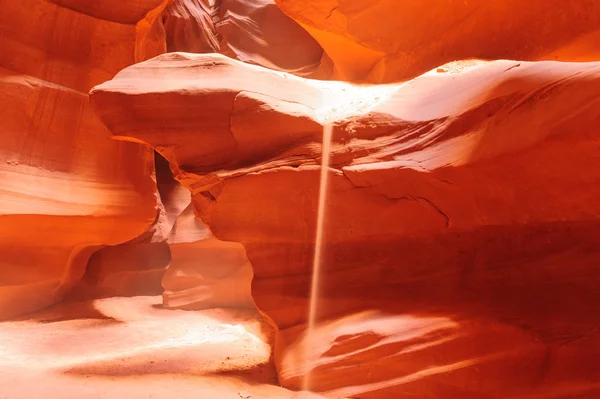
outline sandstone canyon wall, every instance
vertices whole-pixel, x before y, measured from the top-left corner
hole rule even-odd
[[[311,389],[333,398],[595,398],[600,396],[598,358],[600,354],[599,261],[600,173],[598,151],[600,56],[595,45],[600,31],[600,3],[594,0],[564,1],[468,0],[433,1],[285,0],[189,0],[85,3],[71,0],[0,2],[2,115],[0,248],[3,263],[0,284],[0,318],[39,308],[59,299],[80,279],[80,291],[98,290],[110,296],[164,289],[164,307],[182,309],[256,305],[278,328],[273,354],[281,385],[300,390],[304,376],[311,374]],[[306,335],[322,154],[323,127],[333,126],[317,328]],[[358,85],[342,81],[378,83]]]
[[[90,109],[87,93],[93,86],[109,79],[118,71],[134,63],[144,44],[145,21],[162,9],[197,11],[185,2],[140,1],[124,4],[115,1],[85,2],[67,0],[45,1],[28,0],[23,2],[3,1],[0,5],[0,56],[3,94],[1,166],[3,186],[0,211],[2,215],[1,251],[3,260],[0,302],[0,319],[35,310],[53,303],[69,292],[76,297],[160,293],[164,271],[171,262],[171,251],[167,239],[179,214],[189,205],[189,193],[174,180],[167,164],[158,161],[156,173],[153,151],[144,144],[111,140],[109,132]],[[176,26],[160,39],[190,51],[212,49],[193,48],[197,38],[180,34],[179,24],[166,24]],[[276,8],[273,3],[265,2],[263,14],[275,16],[311,42],[310,36]],[[314,41],[313,52],[317,65],[322,51]],[[236,39],[241,40],[251,36],[238,28]],[[184,29],[200,30],[194,24],[184,25]],[[196,1],[192,6],[204,4]]]
[[[136,61],[142,61],[163,53],[180,51],[196,53],[222,53],[232,58],[278,70],[284,70],[303,76],[326,75],[320,71],[323,49],[305,30],[280,10],[273,0],[173,0],[164,2],[138,23],[138,34],[136,48]]]
[[[334,77],[338,79],[377,82],[389,82],[411,78],[450,61],[472,58],[493,59],[596,61],[600,54],[596,44],[600,38],[600,19],[597,0],[438,0],[431,1],[411,0],[381,0],[368,2],[363,0],[276,0],[277,5],[288,15],[300,23],[321,45],[333,65]]]
[[[135,24],[158,1],[132,2],[104,2],[103,6],[72,1],[0,1],[0,89],[2,93],[0,163],[2,187],[0,191],[0,250],[2,254],[0,281],[0,318],[37,309],[58,300],[72,284],[84,275],[86,262],[94,250],[106,245],[119,244],[140,235],[151,226],[157,215],[152,151],[147,146],[111,140],[108,132],[89,106],[87,94],[90,88],[112,77],[115,73],[134,62]]]
[[[274,355],[282,384],[300,389],[302,377],[312,370],[314,389],[334,397],[388,398],[393,397],[521,397],[558,392],[596,394],[598,374],[592,359],[599,354],[598,273],[598,193],[597,136],[600,63],[494,61],[457,63],[402,84],[370,86],[311,80],[246,64],[220,55],[167,54],[128,68],[90,92],[96,111],[115,136],[148,142],[172,163],[177,178],[190,189],[195,210],[219,239],[243,243],[253,267],[252,299],[279,329]],[[323,124],[334,124],[325,230],[324,259],[316,343],[305,354],[309,283],[314,245]]]

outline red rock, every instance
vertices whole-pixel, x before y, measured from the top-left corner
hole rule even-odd
[[[414,1],[298,0],[166,0],[77,2],[72,0],[2,2],[0,18],[0,248],[0,319],[36,310],[67,296],[116,296],[162,294],[164,308],[194,310],[215,307],[258,307],[278,328],[273,355],[281,384],[298,391],[309,374],[310,388],[332,398],[595,398],[600,396],[598,286],[600,185],[597,94],[600,88],[600,63],[572,63],[599,59],[600,15],[597,1],[451,0],[435,5]],[[207,325],[208,330],[230,335],[247,354],[230,362],[226,340],[215,348],[189,323],[190,312],[156,310],[156,298],[83,302],[1,327],[10,339],[0,364],[13,366],[8,376],[45,375],[43,391],[58,373],[69,392],[93,392],[75,376],[169,373],[169,382],[193,391],[194,384],[178,384],[173,377],[264,365],[265,343],[240,325]],[[306,335],[324,124],[334,126],[325,219],[323,271],[319,286],[316,327]],[[381,83],[412,79],[403,84],[373,86],[303,79],[297,76]],[[26,347],[48,356],[45,366],[21,375],[19,368],[33,370]],[[143,395],[138,379],[112,391]],[[186,330],[176,344],[156,326]],[[253,395],[235,383],[216,395]],[[268,368],[246,374],[262,384],[270,379]],[[221,55],[166,54],[134,66],[129,65],[173,50]],[[152,332],[149,340],[131,339],[138,329]],[[94,86],[90,98],[106,129],[94,114],[85,95]],[[22,333],[43,337],[26,346]],[[253,360],[244,358],[254,347],[261,353]],[[192,363],[199,359],[211,360],[196,370]],[[93,350],[74,354],[78,343]],[[145,376],[143,382],[164,383],[153,376]],[[520,60],[483,62],[479,58]],[[190,343],[201,347],[190,357]],[[151,149],[168,158],[168,166]]]
[[[323,53],[321,46],[299,25],[280,10],[273,0],[225,0],[221,1],[187,0],[167,0],[147,15],[145,19],[138,23],[138,36],[136,46],[136,60],[141,61],[166,52],[221,53],[242,61],[278,70],[284,70],[304,76],[315,76],[319,67]]]
[[[49,0],[49,2],[85,15],[107,21],[116,22],[122,24],[134,25],[145,16],[147,12],[160,4],[163,0],[139,0],[132,2],[122,2],[119,0],[106,0],[95,2],[83,2],[76,0]]]
[[[158,295],[163,292],[161,282],[165,272],[172,262],[171,252],[167,239],[178,217],[190,204],[190,193],[174,179],[166,160],[155,153],[155,172],[154,177],[158,191],[158,214],[153,224],[142,234],[122,244],[101,248],[92,255],[88,261],[84,277],[71,296],[79,299],[95,297],[150,295]]]
[[[85,272],[87,261],[94,251],[104,246],[120,244],[144,233],[156,218],[156,185],[152,178],[153,154],[148,147],[138,144],[114,141],[90,108],[86,94],[92,86],[111,78],[119,70],[133,63],[135,26],[124,23],[147,11],[141,2],[121,8],[121,13],[93,6],[78,5],[68,1],[3,1],[0,16],[0,138],[0,250],[2,261],[0,277],[0,319],[35,310],[58,301]]]
[[[181,309],[196,310],[216,308],[255,308],[250,290],[253,273],[243,245],[238,243],[221,241],[216,239],[204,228],[205,234],[199,237],[197,232],[202,232],[201,222],[195,218],[191,206],[188,212],[181,215],[173,235],[169,239],[169,245],[172,258],[171,263],[162,280],[164,307],[171,309]],[[181,233],[182,221],[193,225],[192,234],[197,235],[197,240],[191,240],[188,232],[182,240]]]
[[[433,3],[416,0],[380,0],[367,2],[360,0],[276,0],[277,5],[288,15],[297,21],[320,43],[328,57],[333,61],[334,79],[376,82],[390,82],[409,79],[447,62],[471,58],[494,59],[584,61],[599,60],[600,54],[596,45],[600,37],[600,4],[594,0],[577,0],[559,1],[533,0],[525,2],[518,0],[450,0]]]
[[[301,377],[312,369],[312,388],[333,397],[350,396],[365,398],[442,397],[446,398],[527,397],[555,392],[593,398],[600,376],[594,360],[600,353],[598,299],[598,212],[600,205],[596,125],[600,118],[595,102],[600,85],[600,63],[512,62],[508,61],[454,63],[442,74],[434,71],[402,85],[356,86],[335,82],[316,82],[244,64],[218,55],[168,54],[128,68],[91,91],[91,102],[114,136],[147,142],[171,161],[176,177],[191,190],[195,209],[218,239],[243,243],[255,273],[251,293],[258,307],[279,326],[274,357],[283,386],[300,388]],[[335,123],[325,220],[324,267],[321,281],[315,341],[308,352],[309,364],[303,367],[303,336],[308,310],[307,298],[316,223],[322,124]]]

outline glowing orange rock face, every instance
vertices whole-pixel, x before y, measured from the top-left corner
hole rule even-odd
[[[454,63],[403,84],[359,87],[344,83],[312,81],[246,64],[218,55],[168,54],[128,68],[90,92],[93,106],[114,135],[150,143],[171,162],[177,178],[190,189],[195,209],[218,239],[243,243],[255,273],[251,293],[258,307],[279,326],[274,355],[282,385],[299,389],[302,376],[312,370],[312,388],[333,397],[389,398],[436,397],[450,398],[511,397],[553,394],[594,394],[599,376],[595,358],[600,355],[597,264],[600,258],[597,214],[600,206],[597,124],[600,113],[594,105],[600,85],[600,63],[511,62],[507,61]],[[315,229],[322,127],[326,122],[334,124],[325,230],[324,261],[318,323],[310,350],[304,353],[304,332]]]
[[[277,5],[288,15],[297,21],[319,42],[334,65],[334,79],[378,82],[389,82],[412,78],[432,68],[452,61],[470,58],[497,59],[590,61],[597,60],[600,54],[596,44],[600,38],[600,4],[594,0],[577,0],[557,1],[535,0],[525,2],[518,0],[449,0],[430,2],[418,0],[380,0],[367,2],[362,0],[276,0]]]
[[[0,318],[38,309],[59,299],[83,274],[89,257],[95,249],[124,242],[141,234],[152,224],[157,215],[152,151],[144,145],[114,141],[89,106],[87,93],[91,87],[110,78],[119,70],[133,63],[135,32],[134,22],[155,4],[123,6],[121,14],[101,8],[88,7],[65,1],[2,1],[0,17],[0,104],[0,254]]]
[[[281,384],[297,390],[307,372],[312,375],[310,388],[331,397],[390,398],[538,398],[598,396],[600,340],[598,325],[600,174],[597,95],[600,89],[600,63],[497,61],[451,61],[464,58],[579,61],[597,60],[600,17],[597,1],[439,1],[435,8],[423,1],[293,0],[268,0],[189,0],[85,3],[71,0],[3,2],[0,17],[0,162],[0,319],[36,309],[60,299],[88,270],[83,281],[106,295],[129,293],[140,277],[155,290],[164,287],[163,301],[166,308],[247,307],[254,303],[279,327],[274,353]],[[324,262],[316,327],[311,338],[305,334],[315,232],[323,126],[334,124],[325,225]],[[145,142],[163,155],[192,198],[168,176],[164,181]],[[387,83],[422,75],[403,84],[357,86],[341,82],[307,80],[294,75]],[[166,54],[116,73],[131,64],[169,51],[220,52],[216,55]],[[94,115],[85,94],[91,90],[91,100],[106,129]]]

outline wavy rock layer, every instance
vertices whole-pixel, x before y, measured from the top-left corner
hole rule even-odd
[[[525,2],[518,0],[451,0],[428,2],[417,0],[381,0],[368,2],[361,0],[276,0],[277,5],[288,15],[300,23],[320,44],[334,65],[334,78],[353,81],[390,82],[412,78],[447,62],[469,58],[535,60],[591,61],[600,59],[600,52],[596,44],[600,38],[600,3],[594,0],[533,0]]]
[[[170,170],[168,162],[155,152],[155,179],[158,193],[158,215],[152,225],[142,234],[129,241],[119,245],[105,247],[95,252],[89,260],[84,277],[73,294],[74,298],[82,299],[86,298],[115,296],[158,295],[162,293],[161,281],[167,268],[171,263],[171,253],[167,239],[179,216],[190,204],[190,193],[175,180]]]
[[[326,69],[320,66],[323,51],[320,45],[298,24],[282,12],[272,0],[167,0],[147,15],[145,19],[139,22],[136,49],[136,60],[142,61],[166,52],[221,53],[239,60],[273,69],[291,72],[303,76],[315,76],[322,73],[319,68],[327,73]]]
[[[0,1],[0,92],[0,179],[2,183],[0,190],[0,319],[46,306],[59,299],[68,288],[84,274],[86,262],[95,249],[124,242],[142,234],[154,221],[157,214],[152,152],[148,147],[137,144],[114,141],[90,108],[87,93],[91,87],[113,77],[117,71],[133,63],[135,32],[134,21],[142,17],[157,2],[135,2],[116,11],[114,7],[84,6],[71,1]]]
[[[600,120],[597,94],[600,88],[600,63],[518,62],[508,61],[455,63],[403,84],[372,86],[313,81],[244,64],[218,55],[168,54],[128,68],[90,92],[93,105],[115,137],[149,143],[169,160],[177,178],[190,189],[195,209],[218,239],[243,243],[255,273],[251,293],[257,305],[279,328],[274,355],[282,384],[299,389],[302,376],[312,370],[312,388],[333,397],[388,398],[455,398],[594,397],[598,394],[596,357],[600,354],[598,292],[600,184],[597,125]],[[314,244],[323,124],[334,124],[325,225],[324,268],[321,281],[316,339],[306,345],[304,332],[308,310],[307,300]]]

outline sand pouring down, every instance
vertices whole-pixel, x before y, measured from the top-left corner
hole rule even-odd
[[[327,203],[328,173],[331,149],[332,129],[332,125],[325,125],[323,131],[322,155],[317,216],[317,229],[315,235],[315,244],[311,285],[310,292],[308,322],[306,336],[305,362],[309,361],[314,344],[312,333],[315,328],[318,319],[319,281],[322,266],[323,256],[322,251],[324,240],[324,226],[326,215],[325,204]],[[304,376],[303,385],[303,391],[311,391],[310,371]],[[308,371],[311,368],[305,366]]]

